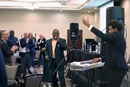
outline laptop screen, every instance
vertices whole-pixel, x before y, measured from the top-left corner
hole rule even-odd
[[[37,74],[37,71],[35,70],[36,69],[31,66],[29,70],[31,74]]]

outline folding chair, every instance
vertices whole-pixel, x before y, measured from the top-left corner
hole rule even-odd
[[[31,75],[27,75],[25,76],[24,87],[40,87],[43,75],[44,74],[29,74]]]

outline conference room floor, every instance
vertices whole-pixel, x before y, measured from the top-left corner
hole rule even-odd
[[[41,87],[52,87],[51,84],[52,83],[42,82],[41,83]],[[66,87],[72,87],[71,84],[70,79],[66,78],[65,77],[66,83]],[[36,67],[35,70],[36,68],[37,73],[41,74],[42,72],[42,71],[41,67]],[[58,81],[58,83],[59,83],[59,82]]]

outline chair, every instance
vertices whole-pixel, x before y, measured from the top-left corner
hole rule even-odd
[[[16,75],[18,68],[20,64],[14,64],[16,65],[8,66],[10,65],[5,65],[8,79],[8,86],[11,87],[18,87],[18,84],[16,80],[14,79],[16,79]]]
[[[39,54],[40,56],[40,50],[36,50],[35,58],[34,59],[34,63],[37,64],[38,64]]]
[[[43,75],[44,74],[29,74],[31,75],[27,75],[25,76],[24,87],[40,87]]]
[[[17,71],[19,66],[21,65],[19,64],[14,64],[16,65],[8,66],[10,65],[5,65],[7,74],[7,77],[11,79],[15,80]]]

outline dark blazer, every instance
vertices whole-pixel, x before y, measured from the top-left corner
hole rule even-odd
[[[45,47],[46,43],[46,39],[44,37],[39,45],[38,43],[37,45],[37,49],[40,50],[44,47]],[[37,43],[40,42],[40,39],[38,39]]]
[[[26,38],[22,38],[21,40],[20,38],[20,44],[22,48],[27,47],[30,49],[35,47],[35,44],[33,44],[33,39],[29,39],[28,44],[25,39]]]
[[[61,62],[64,57],[64,50],[66,50],[67,49],[66,40],[61,38],[59,38],[59,40],[56,45],[55,51],[56,61],[57,65]],[[49,63],[48,61],[49,68],[51,66],[52,58],[52,39],[48,39],[50,40],[47,40],[46,45],[46,50],[45,55],[47,56],[48,54],[49,58]],[[65,59],[62,64],[63,66],[65,62]]]
[[[7,43],[9,48],[11,49],[13,45],[14,46],[15,45],[19,47],[19,45],[18,38],[14,36],[15,37],[9,36],[7,41],[5,42]]]
[[[105,56],[105,57],[101,57],[104,62],[104,58],[105,58],[105,63],[104,67],[106,68],[110,68],[108,69],[113,68],[126,68],[126,69],[128,68],[125,58],[126,44],[126,42],[122,33],[118,31],[119,32],[115,32],[111,34],[105,34],[103,33],[99,30],[94,27],[90,30],[93,32],[93,33],[102,39],[106,40],[107,42],[108,40],[108,55]]]
[[[13,51],[10,49],[9,49],[8,45],[3,41],[5,40],[0,39],[0,45],[3,56],[4,57],[5,63],[11,63],[12,62],[11,59],[11,55],[13,55]]]
[[[7,76],[7,75],[5,67],[4,59],[0,48],[0,85],[2,85],[2,87],[8,87]]]
[[[35,49],[35,43],[34,38],[30,38],[28,42],[28,47],[30,50],[30,56],[33,57],[34,57]]]
[[[26,47],[27,45],[25,38],[21,38],[20,40],[20,44],[22,48]]]

